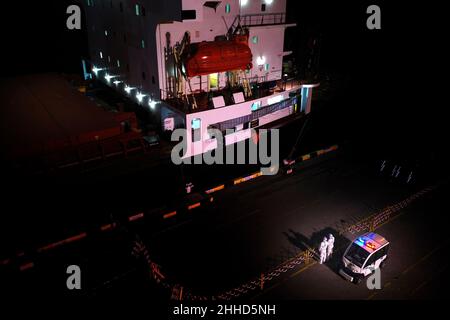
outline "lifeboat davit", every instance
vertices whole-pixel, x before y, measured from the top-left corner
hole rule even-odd
[[[246,70],[252,68],[252,53],[248,45],[248,36],[240,35],[230,40],[225,40],[207,41],[196,43],[191,43],[188,48],[188,53],[184,60],[186,75],[191,77],[235,70]]]

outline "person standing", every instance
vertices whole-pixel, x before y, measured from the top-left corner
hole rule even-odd
[[[327,250],[327,259],[328,261],[333,253],[334,243],[335,239],[334,237],[330,232],[329,236]]]
[[[327,253],[328,242],[326,237],[324,237],[322,242],[321,243],[319,248],[320,258],[320,264],[322,264],[326,261]]]

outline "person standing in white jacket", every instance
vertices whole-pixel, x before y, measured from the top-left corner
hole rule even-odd
[[[320,264],[322,264],[326,261],[327,253],[328,242],[326,237],[324,237],[322,242],[321,243],[319,247],[320,260]]]
[[[327,255],[326,260],[329,260],[333,252],[335,238],[330,232],[329,236],[327,248]]]

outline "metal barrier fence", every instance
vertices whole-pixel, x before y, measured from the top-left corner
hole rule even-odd
[[[430,192],[438,186],[431,186],[421,190],[400,202],[396,203],[395,205],[389,206],[380,212],[375,213],[355,224],[348,227],[343,230],[343,232],[348,232],[352,234],[360,233],[364,231],[373,231],[391,219],[403,209],[413,202],[413,201]]]

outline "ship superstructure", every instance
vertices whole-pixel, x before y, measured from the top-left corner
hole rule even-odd
[[[287,80],[283,72],[283,58],[291,53],[284,51],[285,29],[296,25],[286,22],[286,0],[235,0],[219,1],[185,0],[146,1],[86,0],[86,7],[93,75],[135,99],[142,105],[160,113],[162,129],[169,131],[179,128],[186,128],[187,156],[191,156],[217,148],[218,142],[209,133],[213,128],[224,132],[224,143],[228,145],[250,138],[252,128],[269,127],[271,123],[292,115],[310,113],[313,84],[306,84],[296,80]]]

